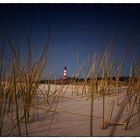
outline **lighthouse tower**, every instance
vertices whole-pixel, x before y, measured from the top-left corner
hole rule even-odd
[[[63,79],[66,80],[67,78],[67,69],[65,65],[64,70],[64,75]]]

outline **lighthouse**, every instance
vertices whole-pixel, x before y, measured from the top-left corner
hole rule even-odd
[[[65,65],[64,70],[64,75],[63,79],[66,80],[67,78],[67,69]]]

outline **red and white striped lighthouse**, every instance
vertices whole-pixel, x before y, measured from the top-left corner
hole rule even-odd
[[[63,79],[66,80],[67,78],[67,69],[65,65],[64,70],[64,75]]]

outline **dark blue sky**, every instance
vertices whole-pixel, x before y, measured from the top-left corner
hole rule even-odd
[[[68,71],[68,76],[71,76],[75,71],[78,66],[77,63],[77,58],[79,58],[80,62],[83,67],[86,66],[86,60],[90,57],[95,53],[99,55],[105,47],[109,46],[112,39],[114,42],[115,50],[116,54],[116,58],[123,54],[127,50],[128,57],[125,66],[124,75],[128,75],[129,71],[130,61],[132,50],[135,50],[137,57],[140,53],[140,5],[136,4],[41,4],[27,5],[23,4],[19,5],[10,4],[4,5],[0,4],[0,32],[8,31],[11,38],[17,38],[19,47],[21,47],[23,56],[26,54],[25,47],[26,44],[24,38],[25,34],[25,30],[24,25],[28,30],[32,23],[32,45],[35,45],[34,54],[36,55],[38,54],[48,37],[48,27],[51,34],[51,37],[48,50],[48,71],[53,73],[58,74],[59,77],[63,76],[63,69],[66,64]],[[45,75],[47,77],[47,69]],[[9,52],[7,49],[7,55]]]

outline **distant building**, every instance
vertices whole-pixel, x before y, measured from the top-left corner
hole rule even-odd
[[[65,65],[64,70],[64,75],[63,79],[66,80],[67,78],[67,69]]]

